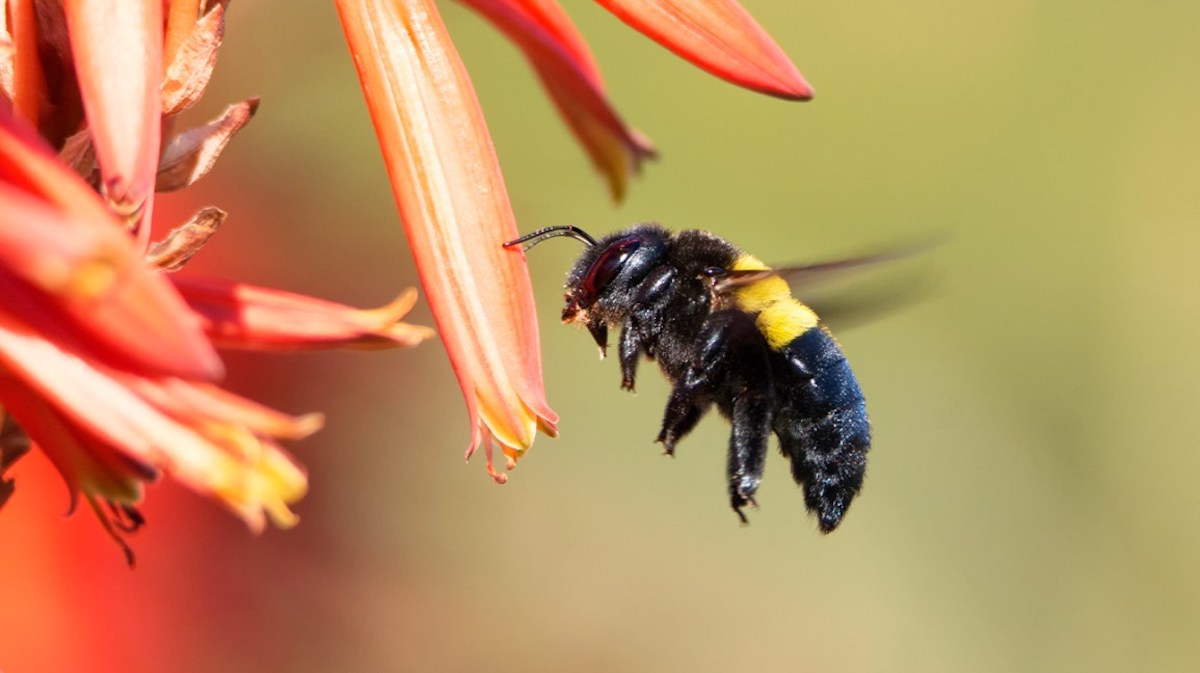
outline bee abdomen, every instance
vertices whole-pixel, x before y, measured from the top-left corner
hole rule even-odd
[[[803,333],[782,349],[777,364],[777,377],[781,384],[774,425],[783,453],[790,459],[794,480],[803,487],[807,508],[817,514],[820,528],[825,533],[837,527],[850,503],[861,488],[866,468],[866,455],[870,445],[870,427],[861,390],[838,345],[823,327],[818,326]]]

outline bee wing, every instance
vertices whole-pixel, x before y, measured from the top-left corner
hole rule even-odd
[[[782,278],[795,288],[800,287],[831,278],[847,271],[869,267],[903,258],[915,254],[916,250],[906,249],[804,265],[766,269],[734,270],[724,270],[715,276],[714,285],[717,292],[724,293],[772,277]]]
[[[848,291],[842,282],[834,290],[812,287],[826,281],[880,267],[885,264],[906,259],[927,251],[939,243],[940,239],[926,241],[873,254],[805,265],[756,270],[713,270],[713,286],[718,293],[726,293],[771,277],[783,278],[794,290],[804,290],[804,302],[818,314],[825,323],[842,329],[877,318],[882,314],[919,301],[934,292],[937,282],[928,270],[904,269],[899,275],[891,274],[883,284],[880,278],[874,278],[865,285],[857,283],[854,291]]]
[[[820,289],[807,293],[802,301],[820,316],[821,321],[836,331],[842,331],[877,320],[886,314],[891,314],[914,305],[936,294],[940,286],[940,280],[935,273],[914,271],[899,276],[885,283],[873,281],[863,286],[857,285],[853,288]]]

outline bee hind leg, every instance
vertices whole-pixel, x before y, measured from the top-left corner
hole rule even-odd
[[[733,398],[729,411],[731,431],[727,470],[731,506],[744,524],[747,520],[742,508],[748,505],[758,508],[754,496],[761,482],[773,420],[772,403],[772,382],[766,353],[755,349],[743,353],[743,358],[729,384],[737,389],[731,391]]]
[[[728,484],[731,506],[744,523],[746,518],[742,510],[747,505],[756,506],[754,496],[761,481],[773,419],[772,375],[768,348],[751,315],[740,311],[730,310],[713,313],[700,331],[692,360],[672,391],[659,437],[668,453],[673,452],[675,442],[692,429],[714,401],[732,424],[727,467]]]

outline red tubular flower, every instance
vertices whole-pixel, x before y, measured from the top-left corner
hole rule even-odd
[[[275,437],[300,438],[319,428],[320,417],[289,418],[233,396],[199,379],[219,373],[219,364],[195,317],[167,280],[144,264],[118,220],[103,208],[96,193],[71,187],[81,180],[64,165],[47,161],[49,151],[20,129],[11,114],[0,110],[0,284],[5,300],[0,306],[0,403],[59,468],[73,493],[83,492],[113,534],[120,525],[96,505],[98,499],[121,504],[112,512],[123,512],[140,497],[140,484],[164,469],[193,488],[217,496],[257,530],[268,516],[282,525],[295,520],[286,507],[305,491],[304,475],[273,442]],[[67,208],[47,198],[47,193],[94,201]]]
[[[159,156],[162,108],[160,89],[163,76],[163,0],[125,0],[116,4],[106,0],[64,0],[63,6],[74,59],[74,64],[92,142],[101,172],[103,193],[114,212],[129,218],[144,245],[148,240],[149,224]]]
[[[7,300],[0,310],[16,312],[25,320],[61,337],[65,329],[94,353],[147,372],[208,379],[218,378],[222,371],[220,360],[203,334],[198,322],[165,279],[149,270],[117,220],[88,186],[55,158],[50,149],[13,117],[11,112],[0,105],[0,286],[5,287]]]
[[[461,0],[493,23],[520,47],[570,128],[590,156],[595,167],[606,177],[612,197],[619,202],[623,197],[631,174],[637,173],[643,160],[656,155],[649,140],[625,124],[607,99],[599,70],[585,42],[561,7],[551,0]]]
[[[813,90],[783,51],[750,15],[734,0],[595,0],[626,23],[687,60],[717,76],[743,87],[786,99],[807,100],[813,97]]]
[[[82,492],[94,506],[96,498],[129,505],[140,499],[140,484],[164,469],[191,488],[218,497],[256,530],[261,530],[268,516],[278,525],[291,525],[297,520],[287,507],[307,490],[303,471],[274,443],[274,438],[300,439],[321,427],[320,415],[292,418],[263,408],[212,386],[176,378],[147,378],[105,366],[46,338],[15,319],[0,313],[0,400],[62,473],[73,493]]]
[[[493,468],[492,443],[497,442],[511,465],[532,444],[537,428],[555,436],[557,417],[545,402],[536,319],[529,278],[522,253],[501,246],[518,232],[488,132],[465,70],[452,47],[435,6],[428,0],[338,0],[337,4],[385,159],[400,212],[434,316],[466,399],[472,430],[468,456],[482,444],[488,457],[488,472],[501,483],[506,477]]]
[[[393,302],[377,309],[363,310],[298,294],[221,280],[176,277],[174,283],[194,311],[203,318],[207,334],[219,346],[233,348],[279,350],[302,350],[335,346],[359,349],[372,349],[414,345],[433,336],[433,331],[426,327],[411,325],[400,321],[414,306],[418,294],[412,289],[404,292]]]
[[[172,116],[197,101],[207,83],[224,28],[224,0],[133,0],[129,2],[13,0],[10,4],[12,49],[0,49],[0,85],[17,110],[0,101],[0,377],[0,473],[20,454],[9,440],[25,436],[53,462],[71,490],[72,506],[81,493],[115,539],[141,521],[133,505],[140,499],[142,484],[165,472],[195,490],[216,497],[257,531],[269,520],[284,527],[297,521],[289,506],[307,490],[306,475],[276,441],[303,438],[321,427],[320,415],[287,416],[231,394],[213,384],[223,370],[212,344],[265,349],[411,346],[431,336],[431,330],[399,322],[415,302],[415,291],[378,310],[361,310],[285,292],[220,281],[169,279],[161,272],[178,269],[200,248],[226,215],[208,207],[146,251],[153,191],[186,187],[205,174],[232,136],[254,115],[257,99],[231,106],[213,123],[176,134],[161,148],[160,129],[174,127]],[[0,474],[0,506],[12,485]],[[88,182],[98,169],[101,197]]]

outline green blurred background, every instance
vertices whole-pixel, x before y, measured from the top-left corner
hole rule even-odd
[[[578,250],[572,243],[551,243],[531,255],[551,403],[562,416],[560,440],[540,439],[503,488],[489,482],[481,458],[463,465],[468,429],[461,396],[439,343],[399,352],[229,357],[233,388],[290,411],[326,410],[327,430],[291,449],[309,467],[312,486],[297,529],[253,539],[231,515],[172,484],[151,488],[135,573],[104,545],[79,562],[93,575],[69,616],[104,646],[98,670],[157,671],[1200,671],[1200,454],[1197,440],[1200,207],[1200,4],[1189,2],[793,3],[745,1],[818,90],[813,103],[787,103],[735,88],[694,69],[590,3],[565,3],[592,45],[619,110],[662,152],[616,208],[514,47],[461,5],[443,3],[445,18],[480,94],[522,230],[569,222],[601,234],[641,220],[714,231],[772,263],[816,261],[937,234],[947,240],[918,263],[937,280],[924,299],[838,335],[868,396],[876,437],[865,491],[835,535],[819,536],[781,457],[773,451],[751,526],[740,527],[723,494],[727,425],[709,417],[669,460],[653,442],[669,388],[646,366],[636,395],[621,392],[616,361],[598,362],[589,336],[557,324],[562,277]],[[380,305],[417,280],[332,3],[234,2],[220,63],[202,114],[249,95],[263,96],[261,112],[204,183],[162,205],[163,218],[213,202],[232,212],[224,230],[191,267],[362,305]],[[64,503],[58,492],[35,516],[61,536],[99,537],[89,516],[55,519]],[[56,670],[49,657],[23,659],[29,670]],[[433,324],[423,303],[414,321]]]

